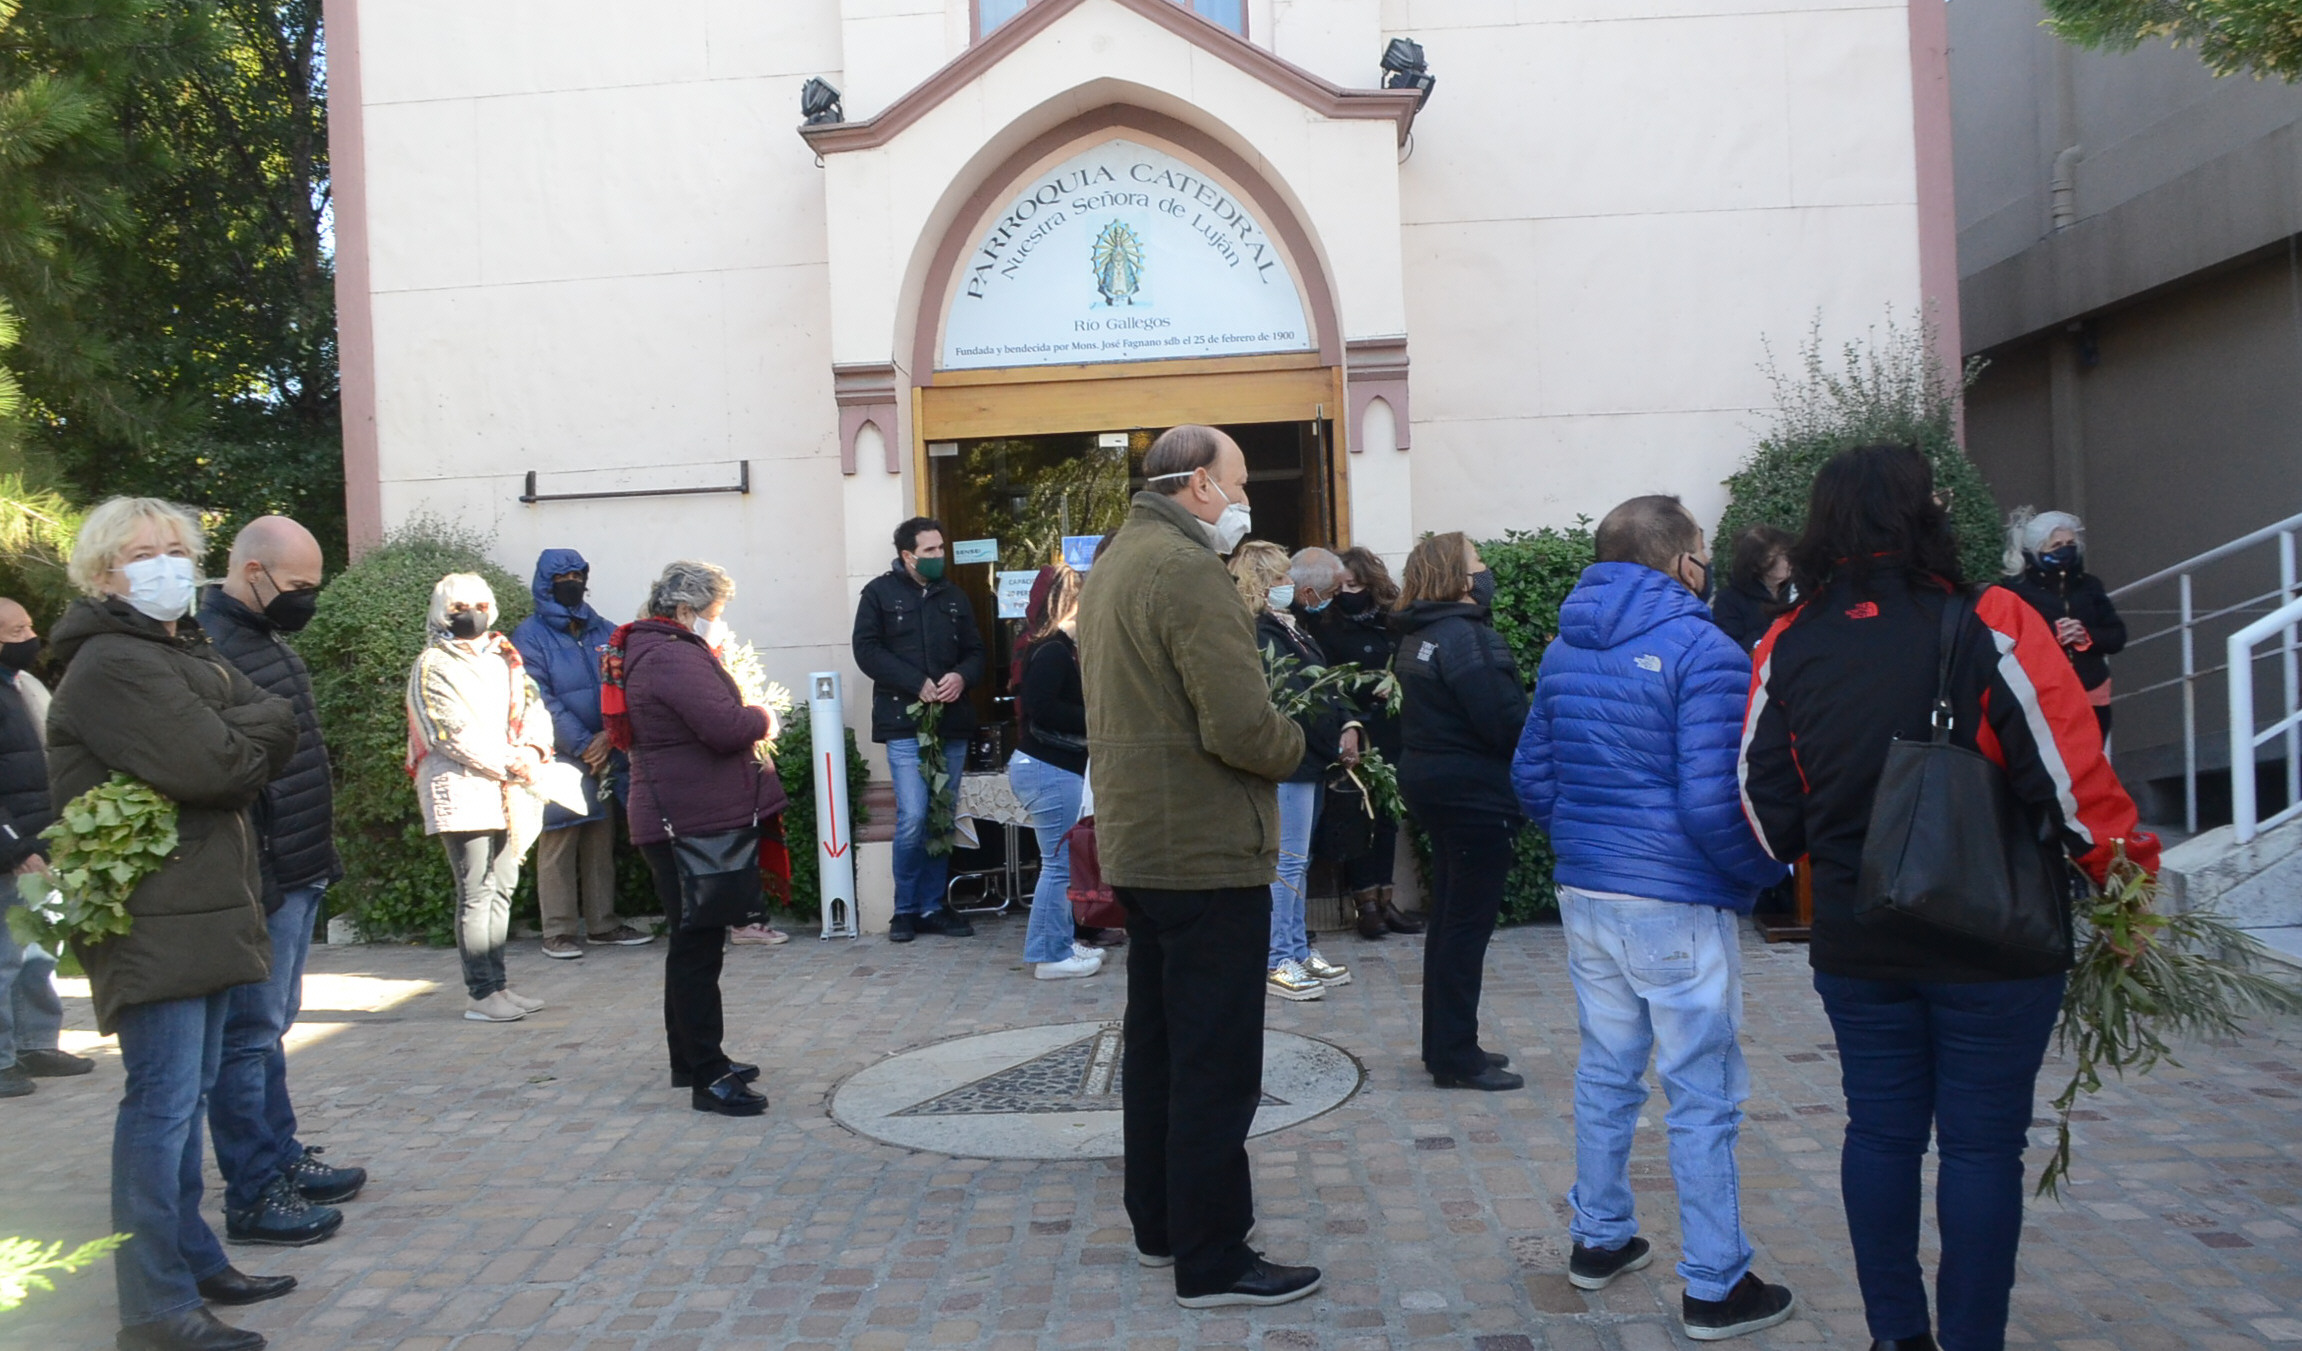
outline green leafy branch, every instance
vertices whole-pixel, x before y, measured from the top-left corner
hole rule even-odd
[[[16,1237],[0,1239],[0,1312],[9,1312],[21,1306],[33,1290],[53,1292],[54,1285],[45,1272],[76,1273],[117,1249],[130,1235],[117,1233],[84,1243],[66,1254],[60,1242],[47,1243]]]
[[[908,705],[906,711],[915,720],[920,768],[930,790],[925,847],[930,857],[946,857],[954,850],[957,834],[956,809],[958,774],[949,764],[947,750],[939,729],[948,704],[919,701]]]
[[[109,780],[73,798],[41,837],[51,843],[50,872],[21,875],[17,884],[25,905],[9,909],[8,921],[17,940],[61,951],[68,941],[97,942],[129,932],[128,898],[143,879],[160,868],[178,846],[177,805],[149,785],[116,772]]]
[[[2080,942],[2066,992],[2055,1044],[2075,1061],[2069,1081],[2052,1103],[2058,1113],[2056,1153],[2040,1177],[2038,1195],[2057,1196],[2072,1164],[2071,1113],[2079,1097],[2101,1090],[2105,1074],[2147,1073],[2161,1062],[2180,1066],[2171,1044],[2174,1040],[2235,1036],[2248,1013],[2302,1013],[2302,992],[2256,970],[2265,950],[2252,938],[2211,913],[2162,914],[2155,910],[2159,884],[2126,856],[2120,844],[2103,889],[2079,907]]]

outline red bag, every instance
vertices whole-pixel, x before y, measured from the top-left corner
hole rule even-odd
[[[1094,818],[1082,818],[1066,835],[1070,868],[1067,892],[1078,925],[1100,929],[1123,929],[1126,924],[1126,911],[1116,900],[1113,890],[1102,880],[1094,828]]]
[[[791,858],[786,839],[783,814],[779,813],[760,821],[761,836],[759,847],[759,857],[765,889],[774,903],[788,908],[793,904]]]

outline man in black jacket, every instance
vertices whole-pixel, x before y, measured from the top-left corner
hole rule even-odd
[[[940,710],[935,731],[942,744],[944,761],[954,778],[963,769],[968,740],[978,721],[965,692],[983,680],[986,667],[984,647],[968,597],[947,579],[946,533],[941,522],[921,516],[901,523],[893,534],[897,558],[888,571],[864,586],[855,619],[851,646],[859,668],[873,680],[872,740],[885,745],[897,798],[897,821],[892,860],[896,895],[889,940],[908,943],[920,932],[968,937],[972,926],[943,906],[949,853],[931,853],[926,833],[932,793],[920,763],[919,721],[908,711],[913,704]],[[944,790],[956,794],[956,781]]]
[[[42,644],[28,612],[16,600],[0,598],[0,882],[9,888],[0,898],[0,1098],[32,1094],[35,1078],[86,1074],[94,1062],[58,1049],[63,1010],[53,983],[54,956],[17,943],[5,926],[5,910],[17,902],[13,875],[46,872],[47,845],[39,835],[53,820],[45,755],[44,721],[49,695],[28,669],[41,656]]]
[[[284,771],[267,786],[253,807],[272,954],[269,980],[232,989],[221,1062],[208,1110],[216,1160],[226,1183],[227,1238],[234,1242],[295,1246],[326,1239],[342,1221],[332,1203],[352,1199],[366,1183],[365,1169],[330,1167],[296,1139],[296,1119],[287,1089],[283,1038],[300,1011],[302,974],[327,887],[343,875],[333,844],[332,787],[328,754],[321,738],[309,672],[300,656],[282,638],[303,628],[313,615],[324,566],[319,545],[308,530],[287,517],[269,516],[252,521],[235,537],[225,579],[205,593],[198,620],[218,652],[263,689],[290,701],[298,727],[295,754]]]

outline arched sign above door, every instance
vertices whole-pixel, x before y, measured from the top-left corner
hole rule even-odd
[[[1302,288],[1284,251],[1251,204],[1198,168],[1139,142],[1117,137],[1086,149],[1028,180],[994,212],[958,266],[942,332],[937,368],[951,370],[1183,359],[1316,350]]]

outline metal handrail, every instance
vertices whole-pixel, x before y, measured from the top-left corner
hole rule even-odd
[[[2302,600],[2297,600],[2233,633],[2227,640],[2231,725],[2229,731],[2232,771],[2233,826],[2236,843],[2245,844],[2255,839],[2260,829],[2272,827],[2302,815],[2302,763],[2297,760],[2298,741],[2302,741],[2302,711],[2297,708],[2295,650],[2297,625],[2302,625]],[[2280,630],[2285,634],[2285,716],[2258,734],[2254,725],[2253,646]],[[2258,821],[2255,776],[2252,771],[2257,747],[2282,734],[2286,741],[2287,804],[2268,819]]]
[[[2140,579],[2126,584],[2108,593],[2112,601],[2153,584],[2193,572],[2208,564],[2231,556],[2248,548],[2283,534],[2289,535],[2302,530],[2302,513],[2298,513]]]

